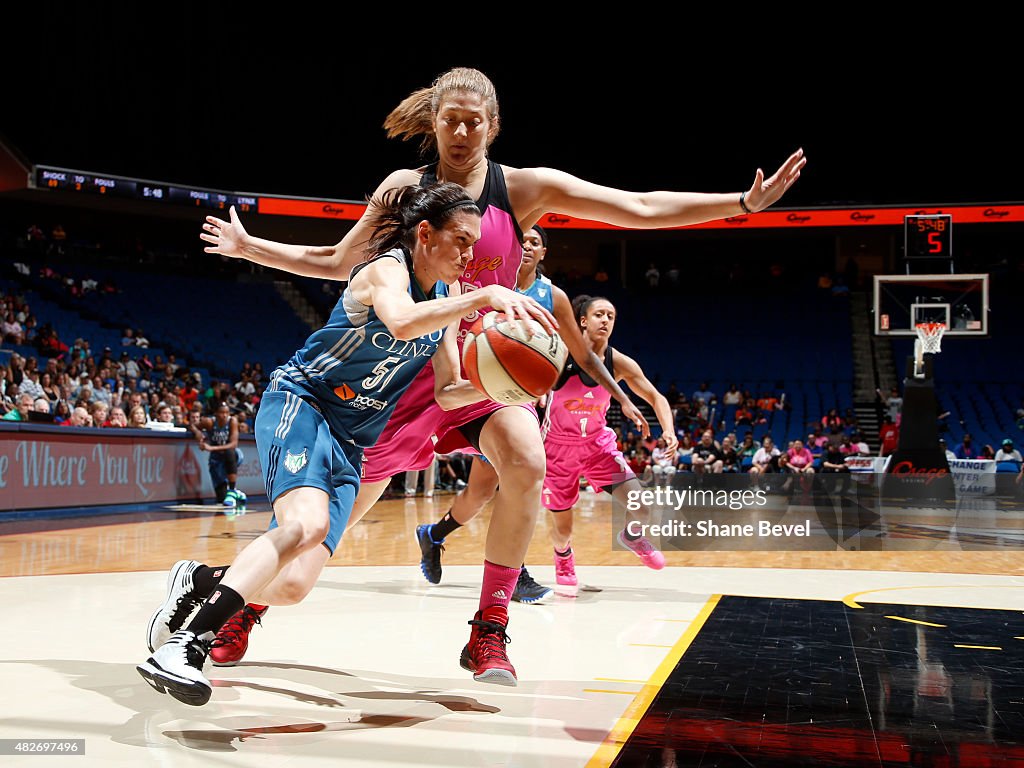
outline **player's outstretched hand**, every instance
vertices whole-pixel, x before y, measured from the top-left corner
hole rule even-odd
[[[802,149],[797,149],[771,177],[765,179],[763,169],[757,168],[754,183],[746,193],[744,202],[751,212],[761,211],[777,202],[800,176],[802,170],[806,164],[806,158]]]
[[[229,208],[229,221],[225,221],[212,215],[207,217],[202,227],[203,231],[200,235],[201,240],[214,244],[204,248],[205,252],[218,254],[232,258],[243,258],[242,244],[247,236],[247,233],[239,219],[234,206]]]

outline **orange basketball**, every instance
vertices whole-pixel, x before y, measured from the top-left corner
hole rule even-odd
[[[469,330],[463,349],[462,358],[466,376],[476,389],[491,399],[509,405],[529,402],[549,391],[556,382],[567,360],[567,350],[559,335],[549,335],[539,323],[533,320],[527,321],[530,331],[529,337],[522,330],[519,322],[508,322],[502,313],[492,310],[476,321]]]

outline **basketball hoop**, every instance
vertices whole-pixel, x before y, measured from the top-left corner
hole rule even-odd
[[[924,354],[936,354],[941,352],[941,339],[946,327],[944,323],[938,322],[926,322],[914,324],[918,339],[915,343],[914,368],[914,378],[925,379]]]
[[[915,329],[921,345],[921,353],[937,354],[941,352],[941,339],[946,327],[944,323],[938,322],[928,322],[916,324]]]

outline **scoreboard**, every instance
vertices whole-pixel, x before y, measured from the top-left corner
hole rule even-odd
[[[227,212],[233,205],[239,213],[258,213],[258,196],[193,187],[174,186],[169,184],[109,175],[101,175],[61,168],[37,165],[34,169],[33,180],[36,188],[69,191],[86,195],[94,195],[159,202]]]

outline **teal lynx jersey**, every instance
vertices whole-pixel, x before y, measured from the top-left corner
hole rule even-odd
[[[364,448],[373,445],[383,430],[399,398],[435,352],[442,337],[442,329],[412,340],[396,340],[371,307],[358,302],[346,287],[324,328],[313,333],[287,363],[274,370],[268,390],[289,392],[313,405],[321,412],[336,438]],[[447,295],[447,286],[439,281],[428,296],[423,294],[413,276],[410,257],[402,250],[397,248],[376,258],[394,258],[406,265],[410,272],[410,293],[415,301],[424,301],[439,295]],[[354,277],[364,264],[352,271]]]

